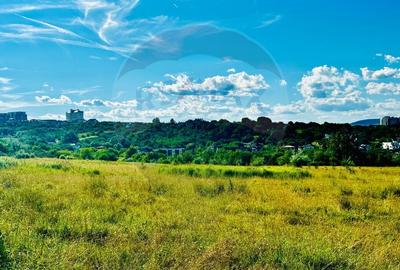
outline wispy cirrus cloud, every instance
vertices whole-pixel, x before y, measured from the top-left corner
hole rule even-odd
[[[0,25],[0,42],[21,42],[45,41],[68,45],[104,50],[112,52],[128,58],[128,54],[137,48],[139,42],[149,39],[156,29],[165,27],[168,22],[169,18],[165,16],[158,16],[153,18],[133,19],[127,18],[133,11],[139,3],[139,0],[120,0],[116,1],[96,0],[74,0],[59,4],[41,3],[4,4],[0,4],[0,15],[4,14],[13,15],[23,20],[20,22],[16,22]],[[68,13],[64,18],[52,18],[54,22],[50,23],[45,19],[39,19],[24,14],[33,11],[51,10],[52,9],[68,9],[76,12]],[[86,36],[82,34],[88,30],[95,34],[95,39],[92,35]],[[84,27],[85,31],[72,31],[80,26]],[[80,12],[83,16],[77,16]]]
[[[8,14],[23,13],[28,12],[45,10],[60,9],[73,9],[75,5],[64,3],[66,4],[42,4],[40,3],[36,4],[28,3],[30,4],[24,3],[21,4],[6,5],[2,5],[0,9],[0,14]]]
[[[282,15],[274,15],[272,16],[270,15],[260,23],[256,28],[256,29],[260,29],[268,27],[278,22],[282,19]]]

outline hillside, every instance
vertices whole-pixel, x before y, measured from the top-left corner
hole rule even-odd
[[[13,156],[19,158],[43,157],[69,159],[77,159],[120,160],[151,163],[187,163],[233,165],[342,165],[346,164],[383,166],[400,165],[400,158],[396,152],[382,151],[381,142],[396,140],[400,134],[400,127],[366,126],[352,126],[347,124],[287,123],[273,123],[269,118],[261,117],[255,121],[244,119],[240,122],[192,120],[180,123],[173,121],[169,123],[160,123],[157,119],[151,123],[127,123],[90,121],[80,124],[57,121],[35,121],[5,124],[0,125],[0,155]]]

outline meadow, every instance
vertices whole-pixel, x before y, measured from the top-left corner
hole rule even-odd
[[[190,165],[158,165],[92,161],[75,161],[47,159],[18,160],[3,158],[0,163],[0,268],[5,269],[400,269],[400,168],[290,167],[237,167]]]

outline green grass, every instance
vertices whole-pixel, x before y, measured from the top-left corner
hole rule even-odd
[[[78,161],[0,159],[0,269],[262,269],[400,269],[400,168],[356,168],[352,169],[323,167],[315,168],[267,167],[258,168],[190,165],[176,166]]]

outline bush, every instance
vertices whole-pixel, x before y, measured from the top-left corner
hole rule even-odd
[[[299,153],[294,155],[290,158],[290,164],[297,167],[300,167],[308,165],[311,163],[311,159],[308,156],[303,153]]]
[[[95,154],[95,150],[92,148],[82,148],[81,150],[80,148],[79,155],[81,159],[90,160],[94,159]]]
[[[8,252],[6,248],[2,233],[0,233],[0,268],[3,269],[8,269],[10,261],[9,259]]]
[[[225,192],[225,187],[223,183],[217,182],[216,183],[209,185],[211,184],[195,184],[194,187],[195,192],[201,196],[206,197],[215,197]]]
[[[341,209],[346,210],[348,210],[352,209],[352,204],[348,198],[343,196],[342,196],[339,201],[339,202]]]
[[[95,156],[97,160],[110,161],[117,161],[119,157],[118,152],[113,149],[102,149],[97,151]]]

